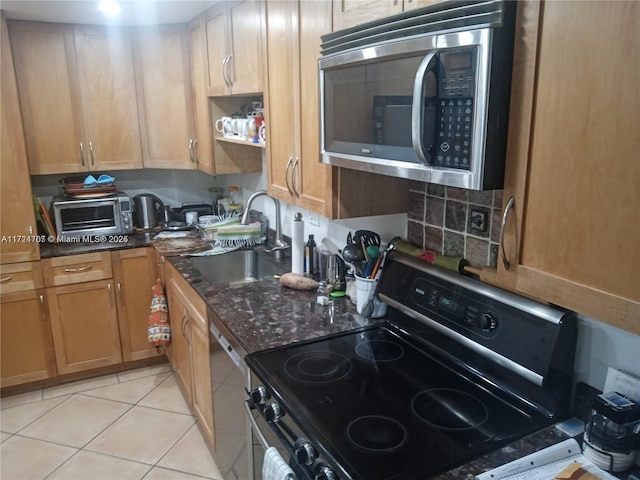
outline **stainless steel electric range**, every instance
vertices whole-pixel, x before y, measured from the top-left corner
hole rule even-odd
[[[246,360],[251,372],[251,391],[246,405],[257,441],[253,448],[276,446],[299,480],[398,480],[423,479],[471,460],[478,455],[557,422],[568,414],[576,336],[576,315],[528,300],[392,251],[386,257],[378,294],[391,307],[387,321],[368,328],[249,354]],[[255,477],[260,478],[260,453],[254,453]]]

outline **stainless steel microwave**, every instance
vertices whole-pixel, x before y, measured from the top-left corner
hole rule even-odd
[[[421,181],[476,190],[502,188],[504,177],[516,2],[494,0],[482,1],[455,1],[442,2],[375,22],[323,36],[322,55],[319,64],[321,115],[321,162],[333,165]]]
[[[133,229],[131,199],[123,192],[118,192],[112,195],[98,198],[70,199],[64,198],[54,198],[52,202],[52,213],[54,218],[57,235],[64,237],[73,237],[93,235],[114,235],[131,233]]]

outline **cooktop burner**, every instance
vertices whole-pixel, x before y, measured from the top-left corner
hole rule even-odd
[[[247,365],[271,396],[264,407],[253,405],[255,410],[272,412],[268,402],[275,402],[286,414],[270,425],[274,430],[294,422],[301,435],[313,445],[323,463],[330,465],[339,480],[410,480],[423,479],[464,463],[477,456],[556,422],[568,413],[576,333],[575,314],[548,307],[470,280],[395,252],[386,255],[378,296],[390,306],[386,322],[352,331],[253,353],[246,357]],[[298,462],[298,453],[292,447],[289,452],[294,462]]]
[[[438,428],[453,430],[467,430],[477,428],[487,420],[489,412],[487,406],[475,397],[463,391],[443,388],[435,388],[420,393],[413,398],[412,409],[416,416],[429,425]]]
[[[375,362],[390,362],[400,359],[404,354],[404,349],[400,344],[385,340],[369,340],[358,344],[355,349],[355,352],[358,357],[365,360]]]
[[[403,447],[407,440],[407,429],[395,419],[380,415],[369,415],[358,418],[350,423],[347,428],[347,435],[350,441],[358,448],[371,453],[391,453],[396,451]]]
[[[327,351],[311,351],[302,353],[293,356],[287,360],[284,366],[285,372],[292,378],[300,382],[317,383],[325,383],[337,380],[349,374],[351,370],[351,363],[348,358],[338,353]]]

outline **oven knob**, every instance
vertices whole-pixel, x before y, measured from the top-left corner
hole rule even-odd
[[[319,470],[319,471],[314,478],[314,480],[338,480],[337,476],[331,468],[326,466],[322,466]]]
[[[491,332],[497,328],[497,321],[490,313],[485,313],[481,315],[479,322],[480,329],[486,332]]]
[[[310,442],[304,441],[295,449],[295,457],[296,461],[300,464],[308,465],[309,466],[313,464],[318,455],[315,449]]]
[[[269,422],[276,422],[285,415],[281,408],[279,404],[274,402],[269,405],[265,407],[264,414],[265,419]]]
[[[266,403],[266,400],[270,398],[270,395],[266,389],[263,385],[260,385],[250,393],[250,398],[254,404],[262,404]]]

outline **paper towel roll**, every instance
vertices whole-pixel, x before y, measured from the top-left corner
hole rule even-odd
[[[292,241],[291,250],[291,266],[293,273],[302,274],[304,273],[304,223],[302,220],[302,213],[296,213],[292,222],[292,233],[291,237]]]

